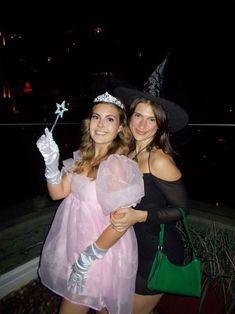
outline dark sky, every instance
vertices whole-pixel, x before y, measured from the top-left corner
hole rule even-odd
[[[36,30],[53,29],[58,29],[71,26],[84,27],[98,23],[110,26],[118,30],[128,29],[132,32],[135,29],[142,31],[145,36],[147,31],[153,38],[156,42],[160,37],[167,37],[172,40],[171,35],[183,38],[187,34],[189,39],[197,33],[206,36],[213,33],[219,35],[218,31],[228,31],[233,22],[233,11],[231,5],[225,3],[214,4],[207,7],[204,3],[200,4],[200,1],[192,1],[187,4],[177,1],[177,3],[165,1],[146,1],[138,3],[134,2],[120,1],[66,1],[59,3],[47,1],[24,1],[13,3],[10,0],[5,3],[1,4],[1,16],[0,23],[10,26],[16,26],[20,29]]]
[[[145,1],[140,3],[123,1],[88,1],[84,2],[80,1],[66,1],[61,4],[44,1],[25,1],[14,4],[9,1],[5,4],[1,4],[1,10],[0,27],[8,29],[23,31],[28,33],[29,35],[35,33],[49,36],[56,32],[60,32],[66,29],[75,28],[79,30],[88,30],[96,25],[102,25],[111,32],[127,39],[130,43],[146,45],[149,51],[156,51],[161,46],[175,48],[180,50],[193,49],[196,53],[202,51],[208,52],[212,49],[216,55],[220,52],[225,54],[226,50],[230,50],[233,46],[234,20],[232,7],[226,3],[210,5],[208,8],[204,5],[197,1],[186,4],[177,1],[177,3],[165,1]]]
[[[141,46],[145,46],[145,50],[150,56],[155,54],[164,55],[165,51],[174,49],[183,55],[188,53],[191,58],[192,54],[196,62],[204,62],[204,59],[217,59],[221,64],[223,56],[225,59],[233,57],[234,47],[233,49],[234,26],[233,9],[225,3],[209,5],[208,9],[205,5],[197,1],[186,4],[177,1],[177,3],[165,1],[145,1],[138,4],[135,2],[131,3],[126,1],[88,1],[84,2],[80,1],[66,1],[61,4],[44,1],[21,2],[12,5],[9,0],[1,9],[0,27],[5,28],[27,32],[29,36],[36,34],[44,39],[47,35],[49,39],[53,36],[71,28],[76,29],[80,32],[84,31],[88,31],[97,25],[105,26],[106,30],[115,36],[125,40],[126,45]]]
[[[225,2],[206,6],[204,1],[201,5],[198,1],[187,3],[160,1],[143,1],[138,4],[136,2],[130,3],[126,1],[103,1],[97,2],[91,1],[83,2],[67,1],[61,4],[39,1],[12,3],[8,2],[1,9],[0,28],[8,30],[21,31],[33,42],[37,37],[35,44],[39,45],[37,49],[40,49],[40,41],[49,46],[59,41],[60,35],[73,29],[78,35],[87,34],[96,26],[102,26],[106,29],[107,35],[121,41],[124,45],[121,54],[129,53],[132,57],[132,51],[141,50],[143,55],[143,65],[145,72],[150,74],[170,50],[174,63],[174,85],[177,90],[185,89],[185,102],[193,101],[195,106],[199,103],[212,106],[215,102],[217,106],[221,103],[235,103],[233,94],[235,63],[234,33],[235,29],[233,13],[233,8]],[[105,53],[111,55],[116,46],[106,47],[101,47]],[[123,58],[123,67],[127,64]]]

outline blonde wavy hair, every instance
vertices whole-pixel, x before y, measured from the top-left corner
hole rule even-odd
[[[93,112],[93,107],[90,114],[88,118],[82,121],[82,135],[81,144],[79,149],[82,157],[82,159],[76,162],[71,170],[79,174],[83,172],[85,167],[89,167],[89,177],[96,178],[96,176],[100,162],[108,158],[112,154],[128,155],[129,151],[129,146],[132,140],[132,135],[127,123],[127,117],[125,111],[119,107],[111,103],[110,104],[116,107],[119,113],[120,123],[122,127],[120,131],[112,142],[109,146],[107,151],[105,155],[98,158],[94,158],[95,152],[95,143],[91,137],[90,132],[90,118]]]

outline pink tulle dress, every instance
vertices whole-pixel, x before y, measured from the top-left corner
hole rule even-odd
[[[43,284],[59,295],[74,303],[85,305],[91,308],[98,310],[106,307],[110,314],[131,314],[135,284],[135,280],[137,268],[137,242],[132,226],[119,241],[109,249],[104,258],[93,262],[88,272],[85,287],[81,294],[75,294],[67,288],[67,281],[70,275],[72,265],[84,249],[98,239],[103,230],[110,224],[110,212],[121,206],[129,206],[137,204],[144,195],[144,187],[142,175],[136,163],[126,157],[115,154],[110,156],[100,164],[96,180],[73,173],[70,169],[75,160],[79,159],[79,152],[74,152],[74,159],[64,160],[64,171],[68,172],[71,182],[71,193],[61,202],[51,226],[43,248],[40,261],[39,274]]]

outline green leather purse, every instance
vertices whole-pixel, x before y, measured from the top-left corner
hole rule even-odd
[[[156,255],[152,265],[148,279],[148,289],[162,291],[163,293],[167,293],[185,295],[199,297],[201,293],[201,267],[200,260],[196,256],[195,250],[193,244],[186,216],[183,210],[179,208],[183,219],[182,219],[184,226],[192,251],[192,258],[190,262],[186,264],[180,265],[173,264],[163,252],[164,232],[165,227],[164,224],[160,224],[159,243]]]

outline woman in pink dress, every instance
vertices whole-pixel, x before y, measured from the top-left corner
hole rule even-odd
[[[132,310],[132,305],[137,267],[137,247],[136,238],[132,227],[125,232],[119,232],[112,228],[110,221],[110,213],[119,207],[126,207],[137,204],[144,195],[144,188],[142,174],[135,162],[126,157],[131,137],[127,122],[124,106],[119,100],[106,92],[95,98],[90,117],[84,121],[82,140],[79,151],[75,152],[73,158],[65,161],[61,173],[58,168],[59,158],[59,149],[48,129],[44,133],[36,143],[45,161],[45,175],[50,196],[55,200],[64,199],[58,209],[42,250],[40,262],[39,273],[42,283],[57,294],[63,297],[59,314],[80,314],[87,313],[90,308],[97,310],[105,309],[109,314],[130,314]]]

